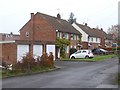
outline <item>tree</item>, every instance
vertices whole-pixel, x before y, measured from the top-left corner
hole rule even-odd
[[[113,26],[109,27],[107,33],[109,34],[113,34],[113,38],[114,42],[117,42],[118,40],[118,25],[111,25]]]
[[[74,15],[71,11],[70,16],[68,20],[68,23],[69,21],[72,25],[75,21],[76,23],[76,18],[74,18]]]
[[[59,50],[60,48],[60,57],[65,58],[65,47],[69,45],[70,45],[70,41],[64,38],[57,38],[56,41],[56,46]]]

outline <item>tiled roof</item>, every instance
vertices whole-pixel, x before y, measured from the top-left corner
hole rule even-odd
[[[76,23],[85,33],[92,37],[99,37],[101,36],[97,33],[100,32],[95,29],[90,28],[89,26],[83,25]]]
[[[70,23],[65,20],[57,18],[58,17],[51,16],[41,13],[38,12],[37,14],[41,16],[49,22],[49,24],[51,24],[55,29],[60,31],[63,32],[75,34],[82,34],[74,28]]]
[[[0,33],[0,37],[3,39],[0,41],[11,41],[20,40],[20,35],[18,34],[10,34],[4,33]]]

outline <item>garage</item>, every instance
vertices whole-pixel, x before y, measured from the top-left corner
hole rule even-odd
[[[25,56],[29,51],[29,45],[17,45],[17,62],[20,61],[21,62],[23,56]]]
[[[41,58],[43,50],[43,46],[41,45],[33,45],[33,57],[36,59],[39,55]]]
[[[55,45],[46,45],[46,52],[49,54],[51,51],[53,53],[54,59],[55,61]]]

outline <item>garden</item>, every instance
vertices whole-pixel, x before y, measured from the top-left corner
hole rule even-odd
[[[25,54],[27,55],[22,58],[22,62],[18,62],[18,63],[12,65],[12,68],[8,67],[8,65],[4,62],[2,62],[2,65],[6,68],[3,68],[1,73],[0,74],[2,74],[2,78],[11,77],[15,76],[28,75],[36,73],[44,72],[54,70],[55,68],[53,58],[54,58],[52,53],[51,51],[49,57],[47,53],[45,53],[40,57],[36,58],[38,59],[34,59],[34,58],[29,56],[29,54]]]

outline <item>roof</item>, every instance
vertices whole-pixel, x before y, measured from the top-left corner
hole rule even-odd
[[[95,29],[93,29],[86,25],[83,25],[76,23],[85,33],[92,37],[100,37],[100,35],[99,35],[97,30]]]
[[[62,19],[56,18],[58,17],[50,16],[39,12],[36,14],[38,14],[48,21],[56,30],[63,32],[75,34],[82,34],[74,28],[68,21]]]
[[[54,29],[59,31],[62,32],[68,33],[77,34],[81,35],[82,34],[78,31],[68,22],[66,20],[60,19],[56,17],[44,14],[43,13],[37,12],[34,16],[38,15],[45,19]],[[23,27],[31,21],[30,19]]]
[[[18,34],[11,34],[13,33],[9,34],[5,33],[0,33],[0,37],[3,39],[1,40],[0,41],[11,41],[20,40],[20,35]]]
[[[113,34],[106,34],[105,38],[106,36],[106,39],[111,40],[113,40]]]
[[[96,34],[96,36],[100,37],[105,37],[105,34],[106,34],[103,30],[96,28],[92,28],[94,34]],[[104,35],[104,36],[103,36],[103,35]]]

